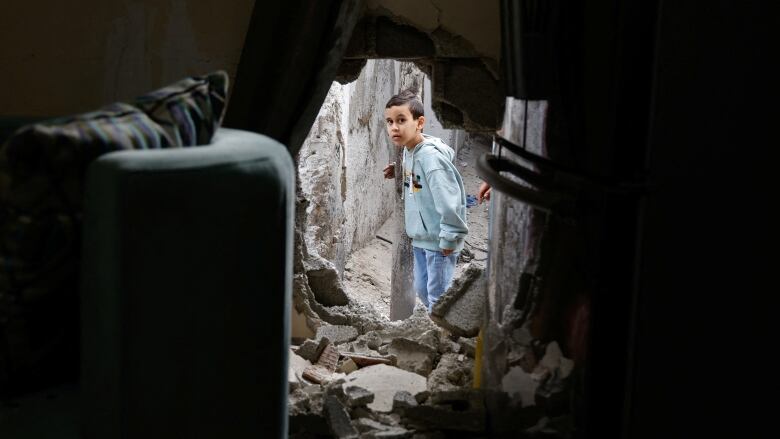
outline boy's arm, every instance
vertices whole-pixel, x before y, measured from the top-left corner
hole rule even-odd
[[[426,172],[427,181],[432,194],[435,208],[441,218],[439,238],[440,238],[439,247],[446,250],[453,250],[459,246],[469,231],[465,219],[458,216],[458,209],[462,203],[462,196],[460,186],[453,172],[445,167]]]

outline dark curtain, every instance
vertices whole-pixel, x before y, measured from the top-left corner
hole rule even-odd
[[[227,127],[248,130],[267,135],[285,144],[292,155],[296,155],[312,124],[335,76],[355,24],[362,13],[363,0],[321,0],[315,1],[289,0],[280,2],[257,2],[253,10],[224,124]]]

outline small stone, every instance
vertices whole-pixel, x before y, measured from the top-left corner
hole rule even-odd
[[[462,346],[458,343],[448,340],[442,340],[439,345],[439,350],[437,351],[441,354],[454,353],[458,353],[462,351]]]
[[[570,375],[574,368],[575,364],[574,360],[564,357],[562,357],[561,360],[560,371],[560,375],[562,379],[566,378]]]
[[[535,405],[535,395],[538,384],[531,376],[520,367],[511,367],[502,380],[502,389],[513,397],[521,399],[522,407],[526,407]]]
[[[343,389],[347,404],[351,408],[365,406],[373,402],[374,398],[374,394],[364,388],[357,386],[347,386]]]
[[[295,353],[301,357],[311,362],[316,362],[320,354],[324,348],[329,342],[328,338],[324,338],[319,340],[305,340],[298,348]]]
[[[540,365],[546,368],[551,371],[556,369],[560,366],[562,355],[560,348],[557,342],[553,341],[548,344],[545,349],[545,353],[540,361]]]
[[[312,366],[310,362],[302,358],[296,354],[291,353],[289,357],[288,380],[288,387],[290,392],[291,392],[298,388],[310,384],[303,380],[303,372],[307,367]]]
[[[346,359],[340,363],[337,370],[340,372],[347,374],[353,372],[358,369],[358,368],[357,364],[350,358]]]
[[[464,375],[462,370],[458,369],[450,370],[447,374],[447,378],[450,382],[455,384],[458,383],[462,382],[463,380]]]
[[[402,411],[410,407],[418,406],[418,403],[411,393],[404,391],[399,391],[394,395],[392,408],[393,412]]]
[[[476,346],[477,342],[475,338],[464,338],[462,337],[458,339],[458,342],[462,348],[460,352],[470,357],[471,358],[475,358],[476,350]]]
[[[418,404],[423,404],[430,396],[430,392],[426,390],[421,392],[420,392],[415,395],[415,400],[416,400]]]
[[[358,433],[352,425],[348,414],[346,410],[339,400],[334,396],[330,395],[325,398],[323,409],[323,412],[332,433],[335,437],[346,439],[358,438]]]
[[[530,346],[533,338],[529,330],[524,327],[520,327],[522,328],[517,328],[512,331],[511,337],[514,342],[524,346]]]
[[[430,348],[435,351],[438,351],[440,342],[438,332],[435,330],[429,330],[421,334],[416,340],[420,343]]]
[[[382,337],[375,331],[368,331],[363,337],[365,341],[368,348],[373,350],[377,350],[382,344]]]

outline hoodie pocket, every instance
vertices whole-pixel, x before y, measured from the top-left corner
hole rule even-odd
[[[421,213],[412,203],[407,203],[405,207],[405,220],[406,232],[409,237],[413,239],[426,239],[428,232]]]

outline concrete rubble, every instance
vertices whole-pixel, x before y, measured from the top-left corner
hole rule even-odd
[[[398,359],[397,366],[402,369],[419,374],[425,377],[429,375],[433,367],[433,362],[437,353],[436,350],[424,344],[405,338],[396,338],[390,343],[387,351],[389,355],[395,355]]]
[[[515,437],[522,433],[542,435],[564,431],[569,420],[564,411],[572,379],[577,376],[573,363],[555,341],[534,339],[525,310],[513,307],[497,318],[503,351],[485,349],[486,353],[503,361],[489,385],[482,374],[482,385],[492,390],[474,389],[479,329],[490,330],[484,321],[487,292],[485,246],[474,240],[464,251],[452,286],[435,305],[430,316],[421,304],[409,306],[399,320],[390,321],[373,303],[388,304],[387,296],[353,296],[354,291],[374,292],[383,278],[357,271],[349,255],[365,246],[397,206],[394,184],[375,184],[383,166],[394,158],[387,145],[381,116],[385,93],[393,93],[408,80],[396,78],[404,68],[391,69],[388,62],[367,63],[383,80],[370,82],[365,78],[346,88],[332,90],[298,158],[300,182],[297,194],[293,290],[293,348],[290,353],[289,392],[290,437],[390,438],[487,437]],[[395,236],[381,234],[398,244]]]
[[[335,345],[339,345],[345,343],[355,340],[358,336],[358,330],[351,326],[339,325],[324,325],[319,327],[316,333],[316,339],[326,338]]]
[[[454,280],[451,286],[439,299],[432,308],[431,319],[444,328],[456,335],[467,337],[473,337],[477,335],[485,314],[485,300],[487,288],[486,278],[483,267],[469,263],[462,276]]]

